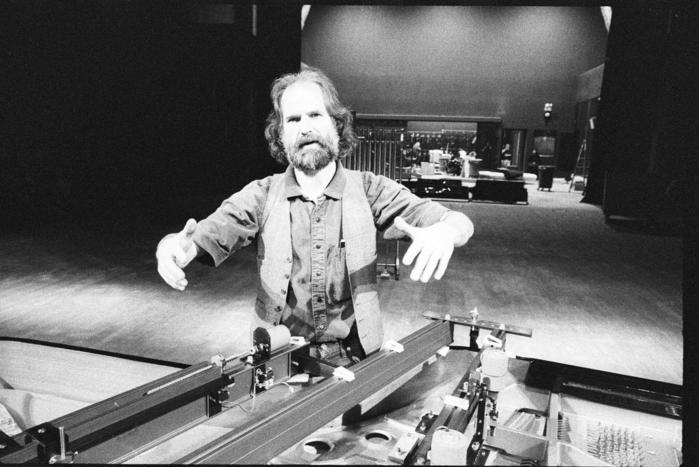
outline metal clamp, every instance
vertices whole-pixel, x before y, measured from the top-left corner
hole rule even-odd
[[[381,348],[381,350],[387,350],[392,351],[397,353],[401,353],[405,350],[404,349],[403,345],[395,341],[391,340],[384,342]]]

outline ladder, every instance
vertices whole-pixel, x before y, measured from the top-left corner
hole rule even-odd
[[[571,179],[569,187],[569,192],[574,190],[584,192],[586,185],[589,172],[589,158],[587,152],[587,139],[583,138],[582,142],[579,149],[575,166]],[[582,177],[582,187],[576,183],[576,177]]]

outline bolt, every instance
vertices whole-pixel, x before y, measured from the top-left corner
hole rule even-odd
[[[40,434],[44,434],[46,431],[46,429],[44,428],[40,428],[36,431]]]

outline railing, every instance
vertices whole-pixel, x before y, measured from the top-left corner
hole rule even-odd
[[[438,162],[431,153],[435,150],[440,153],[458,154],[462,151],[471,156],[480,156],[480,152],[476,142],[477,131],[473,130],[408,130],[399,127],[389,128],[384,128],[373,126],[359,126],[354,130],[358,138],[358,143],[353,152],[343,162],[347,168],[362,171],[367,171],[390,178],[399,182],[409,179],[412,166],[420,166],[421,162]]]
[[[403,169],[403,149],[404,131],[396,129],[357,128],[356,132],[358,139],[358,143],[353,153],[345,159],[344,164],[347,168],[362,171],[369,171],[392,179],[400,182],[404,179]]]

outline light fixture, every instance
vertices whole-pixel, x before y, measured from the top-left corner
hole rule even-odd
[[[544,118],[547,124],[550,119],[552,115],[553,103],[545,103],[544,108]]]

